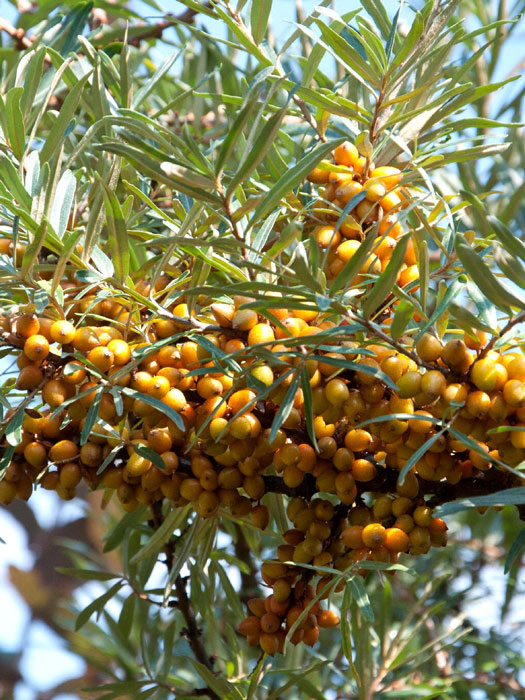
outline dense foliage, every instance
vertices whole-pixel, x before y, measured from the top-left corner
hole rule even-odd
[[[500,78],[518,22],[501,2],[492,18],[485,4],[432,0],[417,11],[402,4],[391,16],[378,0],[341,15],[323,2],[307,17],[297,8],[297,23],[281,46],[269,30],[272,1],[202,4],[186,0],[183,14],[143,21],[127,3],[48,2],[22,9],[15,26],[0,19],[4,36],[0,110],[0,273],[2,361],[9,367],[1,395],[0,503],[12,508],[39,489],[54,490],[63,501],[84,497],[89,512],[103,521],[103,543],[68,543],[75,568],[61,566],[59,575],[99,583],[101,594],[75,616],[54,607],[53,624],[88,662],[94,697],[326,698],[469,697],[520,697],[521,654],[511,634],[478,630],[465,620],[470,588],[486,580],[487,570],[503,562],[509,575],[500,615],[505,616],[517,591],[523,546],[525,439],[525,256],[520,109],[522,96],[513,74]]]

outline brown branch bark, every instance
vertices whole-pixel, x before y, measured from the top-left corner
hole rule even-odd
[[[200,12],[196,9],[188,8],[179,15],[174,16],[169,13],[166,14],[166,19],[149,26],[145,26],[142,32],[135,33],[129,40],[129,44],[135,46],[139,46],[142,41],[153,38],[161,39],[164,31],[178,24],[192,24],[195,18]],[[211,2],[202,3],[202,8],[211,8]],[[102,38],[103,34],[100,34],[94,37],[95,40]]]
[[[185,579],[179,575],[175,578],[174,585],[177,595],[177,608],[182,614],[184,618],[186,626],[185,634],[191,649],[197,661],[206,666],[209,670],[213,672],[213,657],[208,654],[204,646],[202,635],[202,631],[197,623],[194,609],[187,592]],[[166,556],[166,565],[169,572],[172,570],[175,558],[175,548],[173,540],[169,540],[164,547],[164,551]],[[159,501],[152,506],[153,516],[152,525],[156,530],[162,522],[162,515]],[[209,687],[195,690],[195,695],[207,696],[212,700],[220,700],[219,696]]]
[[[9,35],[15,42],[16,49],[22,51],[30,48],[33,44],[33,39],[27,37],[23,29],[14,27],[7,19],[0,17],[0,32],[3,31]]]

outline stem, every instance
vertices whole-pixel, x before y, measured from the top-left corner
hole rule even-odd
[[[504,335],[516,325],[520,323],[525,321],[525,312],[520,312],[522,313],[517,314],[514,318],[510,319],[506,325],[498,335],[493,335],[491,339],[487,345],[482,349],[478,355],[478,360],[483,358],[494,346],[498,339]]]
[[[175,578],[174,585],[178,595],[177,607],[183,615],[186,625],[186,636],[191,649],[197,661],[213,672],[213,657],[208,654],[204,646],[202,635],[202,631],[197,623],[193,606],[187,592],[185,580],[180,575]],[[172,569],[175,556],[175,544],[170,539],[163,548],[166,555],[166,565],[169,573]],[[163,519],[160,507],[160,502],[153,505],[153,526],[155,530],[162,524]],[[208,695],[211,700],[220,700],[219,696],[210,688],[208,687],[199,690],[198,695]]]

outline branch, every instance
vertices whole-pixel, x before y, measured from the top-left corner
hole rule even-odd
[[[525,312],[521,312],[511,319],[508,322],[502,330],[498,335],[493,335],[489,343],[482,349],[478,355],[478,360],[483,358],[494,346],[498,339],[504,335],[516,325],[520,323],[525,321]]]
[[[33,45],[33,39],[27,37],[23,29],[14,27],[7,19],[0,17],[0,32],[4,31],[15,41],[16,49],[19,50],[25,50],[29,48]]]
[[[133,36],[129,38],[128,43],[134,46],[139,46],[142,41],[153,38],[161,39],[164,31],[178,24],[192,24],[196,15],[202,10],[187,8],[184,12],[176,16],[166,13],[166,19],[155,24],[147,26],[141,31],[136,32]],[[202,9],[211,8],[211,2],[202,3]],[[100,40],[105,34],[99,33],[94,38],[95,41]],[[115,37],[114,41],[120,40]],[[122,41],[123,36],[119,39]]]
[[[213,657],[209,656],[204,646],[202,638],[202,631],[197,624],[194,610],[186,589],[186,584],[184,579],[180,575],[176,577],[174,584],[177,592],[178,602],[177,607],[183,615],[186,625],[186,636],[196,660],[213,672]],[[168,541],[164,547],[168,572],[172,571],[175,555],[175,546],[173,541]],[[162,522],[162,514],[160,508],[160,503],[156,503],[152,506],[153,514],[153,525],[154,529],[158,529]],[[219,696],[210,688],[199,689],[199,695],[208,695],[211,700],[220,700]]]

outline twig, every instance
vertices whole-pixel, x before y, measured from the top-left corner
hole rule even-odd
[[[187,592],[185,580],[179,575],[175,579],[174,584],[177,594],[177,606],[184,618],[186,625],[186,634],[188,642],[196,659],[213,673],[213,658],[207,653],[202,640],[202,632],[197,623],[195,613],[190,599]],[[171,571],[174,563],[175,553],[175,543],[171,540],[165,544],[164,549],[166,557],[166,564],[168,571]],[[160,508],[160,504],[156,503],[152,508],[153,512],[153,525],[156,530],[162,524],[162,514]],[[211,700],[220,700],[219,696],[210,688],[199,689],[199,695],[208,695]]]
[[[491,339],[487,345],[482,349],[478,355],[478,360],[483,358],[494,346],[498,339],[504,335],[516,325],[520,323],[525,321],[525,312],[520,312],[522,313],[517,314],[514,318],[510,319],[506,325],[498,335],[493,335]]]
[[[16,48],[19,50],[25,50],[29,48],[33,45],[33,40],[27,37],[24,29],[15,27],[6,19],[0,17],[0,31],[6,32],[16,43]]]
[[[350,321],[361,325],[366,328],[378,338],[387,343],[394,348],[400,353],[413,360],[417,365],[430,370],[438,370],[448,377],[456,377],[456,373],[445,367],[434,364],[424,361],[414,352],[404,347],[399,341],[395,340],[390,336],[384,332],[375,324],[371,321],[362,318],[347,309],[347,315]]]
[[[192,24],[196,15],[201,11],[198,9],[189,8],[179,15],[174,16],[169,13],[166,14],[167,19],[152,25],[145,26],[142,32],[135,33],[129,40],[129,45],[138,46],[140,42],[152,38],[161,39],[164,31],[178,24]],[[102,32],[93,37],[95,41],[99,40],[105,36]],[[211,3],[207,2],[202,5],[202,9],[211,8]]]

